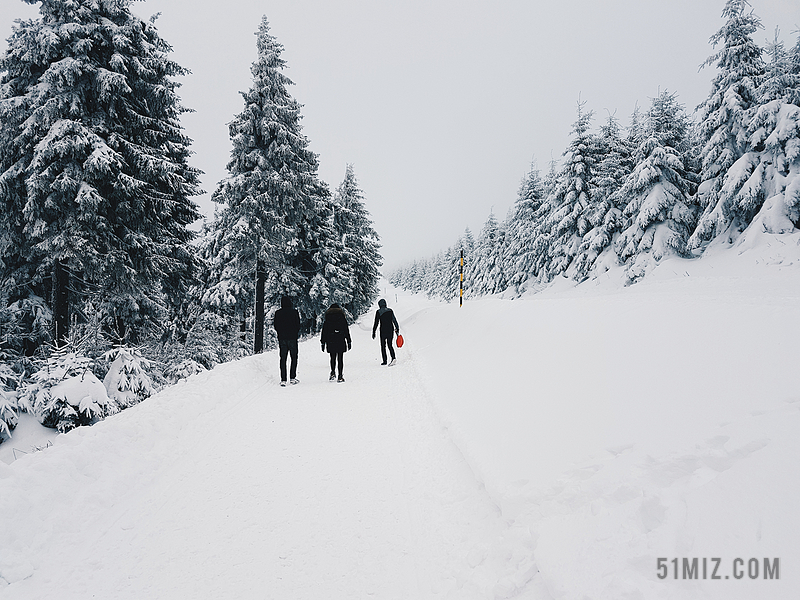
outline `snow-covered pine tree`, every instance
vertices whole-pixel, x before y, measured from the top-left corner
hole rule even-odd
[[[363,191],[359,188],[352,164],[347,164],[343,181],[336,190],[333,196],[333,228],[337,241],[341,243],[342,254],[338,261],[339,268],[346,276],[346,285],[337,289],[330,295],[330,300],[339,302],[354,318],[364,314],[376,299],[378,294],[379,268],[382,264],[379,237],[375,231],[368,211],[365,206]]]
[[[643,135],[643,122],[640,105],[637,102],[631,115],[627,131],[626,141],[629,148],[634,149],[641,143]]]
[[[777,99],[792,103],[796,90],[800,85],[800,73],[793,73],[792,54],[787,51],[784,43],[780,38],[780,29],[776,27],[773,41],[767,44],[763,52],[766,57],[764,65],[764,74],[757,90],[758,104],[762,105]],[[798,34],[800,40],[800,32]]]
[[[295,228],[297,234],[290,252],[286,253],[288,267],[293,271],[300,274],[302,287],[296,293],[287,288],[287,293],[296,297],[295,307],[306,317],[302,326],[304,332],[316,331],[321,327],[325,311],[333,301],[330,297],[330,291],[337,286],[337,282],[346,279],[346,274],[341,267],[342,253],[342,245],[332,226],[332,216],[333,208],[331,194],[326,183],[318,179],[308,187],[310,188]],[[268,288],[278,289],[278,282],[283,279],[278,272],[270,271],[267,280]]]
[[[393,279],[392,284],[415,293],[425,292],[425,282],[431,261],[430,259],[416,259],[410,265],[403,269],[399,278]]]
[[[151,367],[150,361],[144,358],[139,349],[126,347],[116,347],[104,354],[103,359],[109,367],[103,381],[110,401],[108,413],[112,413],[127,408],[136,404],[156,393],[156,389],[148,372]]]
[[[89,358],[66,346],[55,351],[40,363],[39,369],[18,387],[18,405],[27,412],[35,414],[44,426],[57,429],[62,433],[83,425],[89,425],[103,418],[108,412],[116,412],[103,384],[92,371],[93,361]]]
[[[797,41],[789,54],[789,60],[788,58],[790,76],[788,93],[786,98],[789,103],[800,106],[800,30],[796,31]]]
[[[742,210],[742,206],[732,199],[730,187],[726,185],[726,177],[736,162],[749,151],[748,134],[750,121],[758,105],[758,87],[764,72],[761,49],[752,38],[753,33],[762,27],[760,20],[753,13],[747,0],[727,0],[722,15],[726,20],[722,28],[709,39],[714,48],[721,43],[721,48],[705,61],[704,65],[715,65],[719,72],[713,81],[710,95],[699,108],[700,116],[700,133],[703,147],[699,156],[702,164],[701,181],[695,200],[702,212],[696,228],[689,241],[689,249],[701,248],[714,239],[721,236],[735,237],[746,228],[754,214],[750,209]],[[734,175],[738,179],[742,178],[742,167],[752,171],[754,163],[738,166]]]
[[[92,296],[106,314],[106,324],[119,337],[136,332],[147,321],[156,322],[171,303],[177,303],[187,281],[191,278],[194,261],[189,243],[194,235],[186,228],[200,216],[192,197],[199,194],[197,170],[188,166],[190,140],[183,134],[178,117],[185,111],[176,93],[176,77],[188,73],[168,57],[172,48],[159,36],[153,21],[145,22],[130,13],[131,0],[109,2],[93,0],[25,0],[40,5],[41,18],[17,22],[0,63],[0,120],[3,124],[0,151],[0,276],[7,285],[30,284],[16,288],[20,297],[30,292],[51,300],[59,340],[65,339],[70,315],[79,315],[83,299]]]
[[[794,75],[790,57],[776,31],[775,41],[768,45],[765,74],[758,89],[759,104],[749,124],[749,151],[735,163],[726,176],[725,188],[736,211],[747,216],[755,215],[745,235],[752,231],[755,236],[763,232],[776,234],[794,232],[800,225],[800,107],[792,101],[800,87],[800,74]]]
[[[258,56],[251,68],[253,83],[248,92],[242,92],[245,108],[228,126],[233,147],[227,167],[229,174],[219,185],[211,198],[222,205],[209,229],[205,254],[209,263],[208,285],[203,295],[203,303],[243,321],[257,306],[255,299],[257,271],[263,274],[265,290],[264,303],[277,305],[282,294],[294,297],[306,331],[313,330],[327,300],[328,289],[324,278],[322,253],[335,237],[330,226],[331,205],[329,189],[318,179],[318,158],[308,147],[309,142],[302,132],[300,105],[287,91],[292,82],[283,72],[287,62],[281,57],[284,48],[271,33],[267,18],[263,17],[257,33]]]
[[[429,298],[436,297],[436,288],[443,274],[442,265],[444,252],[440,251],[429,258],[425,263],[425,267],[421,274],[420,284],[421,290]]]
[[[472,260],[475,249],[476,243],[475,239],[469,227],[466,227],[465,230],[460,239],[461,248],[464,252],[464,259],[466,265]]]
[[[416,259],[402,270],[400,278],[392,280],[393,285],[416,293],[422,291],[422,282],[424,275],[425,261],[420,259]]]
[[[476,243],[471,261],[467,286],[471,293],[478,296],[497,293],[507,288],[507,276],[504,270],[504,257],[506,250],[506,245],[504,224],[500,224],[494,214],[490,213]]]
[[[544,184],[534,161],[521,183],[516,201],[510,212],[507,222],[506,241],[507,248],[504,269],[507,274],[508,284],[518,288],[522,283],[535,274],[535,261],[536,234],[541,216],[541,210],[545,197]]]
[[[572,130],[573,136],[568,148],[564,151],[565,162],[557,178],[555,189],[547,202],[549,211],[545,221],[545,227],[547,231],[548,255],[544,277],[549,280],[566,271],[577,254],[584,235],[589,231],[590,225],[591,200],[593,191],[595,170],[600,156],[600,148],[596,138],[589,130],[593,112],[584,110],[585,101],[579,101],[577,108],[578,115]]]
[[[458,297],[459,281],[459,266],[461,245],[458,241],[455,246],[451,246],[436,256],[428,273],[426,280],[426,292],[429,297],[438,298],[448,302]]]
[[[547,273],[553,236],[552,223],[550,217],[554,211],[559,199],[556,193],[561,173],[555,158],[551,157],[547,173],[543,180],[543,201],[533,218],[534,228],[532,233],[533,245],[527,273],[542,282],[549,280]]]
[[[640,278],[660,260],[667,255],[686,255],[686,241],[693,225],[693,213],[689,205],[693,188],[692,175],[685,169],[683,157],[688,151],[687,137],[688,119],[682,106],[677,101],[676,94],[664,91],[652,101],[643,129],[643,139],[634,153],[636,165],[619,191],[619,195],[628,200],[624,210],[625,226],[615,243],[620,262],[626,263],[628,280],[632,282]]]
[[[569,271],[571,278],[583,282],[594,270],[598,259],[612,244],[614,237],[622,228],[624,221],[622,212],[626,206],[627,198],[619,193],[622,183],[632,171],[634,147],[631,142],[631,136],[623,137],[619,123],[613,114],[609,114],[609,118],[601,128],[601,134],[598,139],[601,157],[596,168],[591,204],[587,213],[590,229],[583,237],[577,254]],[[638,106],[633,115],[631,131],[640,136]],[[597,265],[602,270],[606,270],[616,263],[615,257],[611,257],[611,264]]]

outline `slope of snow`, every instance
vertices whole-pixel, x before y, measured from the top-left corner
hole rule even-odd
[[[359,598],[683,599],[796,598],[800,590],[797,499],[800,495],[800,393],[797,376],[800,311],[800,249],[797,236],[766,237],[748,248],[713,251],[701,261],[666,260],[643,282],[623,288],[615,275],[576,287],[566,281],[520,299],[489,298],[466,302],[463,308],[383,288],[407,341],[394,368],[381,367],[378,343],[370,338],[371,314],[352,327],[354,349],[345,355],[345,384],[327,382],[328,360],[315,339],[301,343],[299,385],[279,388],[276,353],[247,358],[198,375],[92,427],[54,437],[53,446],[0,466],[0,598]],[[682,559],[720,559],[719,580],[683,578]],[[763,579],[763,559],[780,559],[779,579]],[[657,559],[667,558],[668,579],[657,578]],[[746,574],[751,557],[759,560],[759,579]]]

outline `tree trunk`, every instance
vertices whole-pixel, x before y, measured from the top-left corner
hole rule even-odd
[[[257,260],[256,273],[255,313],[254,336],[254,353],[259,353],[263,351],[264,347],[265,308],[265,286],[266,274],[263,262],[261,259]]]
[[[69,309],[68,298],[69,273],[60,260],[56,260],[54,265],[53,276],[53,306],[55,333],[55,341],[56,347],[62,347],[65,343],[68,336],[69,319],[68,310]]]

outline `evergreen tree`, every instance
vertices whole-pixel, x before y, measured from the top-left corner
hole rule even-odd
[[[786,99],[789,103],[800,106],[800,30],[797,31],[797,40],[794,47],[789,54],[788,62],[790,75],[789,82],[789,89]]]
[[[631,140],[641,136],[638,105],[632,118],[631,135],[623,139],[618,120],[612,114],[602,127],[599,139],[601,159],[598,164],[593,182],[592,200],[587,216],[590,228],[583,238],[570,272],[572,278],[578,281],[582,281],[588,278],[601,254],[610,247],[615,236],[624,225],[623,213],[628,199],[619,192],[622,182],[631,173],[633,166],[633,149]]]
[[[529,171],[521,183],[516,202],[510,213],[507,226],[507,253],[505,263],[505,270],[508,274],[508,281],[509,285],[519,286],[535,274],[536,254],[536,234],[541,218],[541,210],[545,197],[545,185],[540,176],[539,171],[533,162]]]
[[[25,0],[40,5],[41,18],[18,22],[0,61],[0,223],[0,279],[17,290],[18,297],[30,292],[52,300],[57,341],[66,339],[69,317],[80,315],[82,303],[89,297],[102,308],[107,324],[119,338],[139,332],[146,321],[155,322],[171,306],[176,306],[193,274],[194,258],[189,246],[192,235],[186,227],[200,216],[190,197],[198,195],[198,171],[188,166],[190,140],[182,133],[179,118],[183,111],[173,78],[188,73],[168,57],[171,47],[159,36],[153,21],[145,23],[130,13],[131,0],[100,2],[93,0]]]
[[[758,89],[760,103],[749,124],[749,151],[737,161],[726,176],[725,187],[736,210],[743,215],[756,215],[750,228],[757,236],[760,232],[775,233],[790,233],[800,226],[800,136],[800,107],[792,101],[796,97],[800,81],[800,74],[794,75],[791,59],[776,31],[775,41],[767,46],[768,60],[762,82]]]
[[[536,277],[540,282],[549,280],[547,273],[553,236],[552,223],[549,216],[554,212],[558,199],[556,192],[561,172],[555,159],[551,158],[547,175],[544,179],[544,199],[533,219],[534,227],[532,235],[534,242],[530,258],[529,275]]]
[[[464,251],[464,257],[466,263],[471,260],[474,252],[475,246],[475,240],[473,235],[469,227],[466,227],[464,232],[461,237],[462,247]]]
[[[460,244],[446,248],[447,250],[436,255],[427,274],[425,286],[426,294],[431,298],[438,298],[448,302],[457,297],[459,286],[459,274]]]
[[[431,257],[422,282],[422,288],[428,298],[439,298],[446,288],[446,284],[442,284],[443,278],[447,276],[449,266],[445,264],[447,259],[445,251],[441,251]]]
[[[471,261],[469,283],[468,288],[476,295],[483,295],[497,293],[507,288],[507,280],[504,268],[504,257],[506,245],[504,227],[499,224],[494,214],[490,213],[478,239]]]
[[[379,252],[379,236],[374,230],[370,216],[364,204],[364,197],[356,179],[352,165],[348,163],[344,179],[333,195],[333,228],[337,241],[341,246],[341,255],[337,261],[346,281],[330,296],[331,300],[336,301],[356,318],[368,310],[377,297],[378,293],[379,268],[383,262]]]
[[[565,152],[565,163],[558,175],[556,186],[548,202],[548,214],[545,224],[547,230],[548,254],[548,262],[544,275],[548,280],[561,273],[565,272],[578,252],[583,237],[589,231],[590,225],[589,216],[591,209],[590,205],[594,185],[593,181],[600,153],[596,138],[588,131],[594,113],[584,111],[585,102],[578,102],[578,117],[573,126],[573,136],[569,146]]]
[[[784,42],[779,39],[779,30],[777,27],[773,41],[767,45],[764,52],[768,59],[765,63],[764,74],[757,91],[758,104],[762,105],[777,99],[785,100],[791,104],[794,97],[794,92],[800,82],[800,73],[794,74],[791,54],[786,50]]]
[[[426,280],[430,271],[432,270],[432,258],[431,258],[414,261],[411,269],[406,276],[406,280],[408,283],[405,287],[416,293],[425,292],[426,290]]]
[[[719,72],[713,81],[711,94],[700,107],[700,129],[703,145],[700,156],[702,164],[701,183],[696,200],[703,212],[696,229],[689,241],[689,248],[700,248],[714,238],[729,233],[734,236],[748,225],[754,213],[734,202],[725,181],[726,176],[736,162],[748,151],[749,123],[758,104],[758,86],[764,71],[761,48],[753,41],[752,34],[762,27],[760,20],[749,10],[748,0],[727,0],[723,13],[726,23],[710,40],[713,46],[722,45],[719,51],[707,59],[704,65],[715,64]]]
[[[677,101],[675,94],[664,92],[653,100],[643,131],[643,140],[635,151],[636,166],[619,191],[619,195],[628,199],[624,212],[625,228],[615,243],[620,261],[626,263],[629,281],[634,281],[640,278],[657,262],[667,255],[686,255],[686,241],[693,225],[693,214],[688,205],[693,191],[692,179],[684,167],[683,155],[688,149],[687,141],[688,119],[683,108]]]
[[[249,91],[241,93],[246,107],[229,125],[232,144],[231,159],[227,166],[229,174],[219,185],[211,199],[225,205],[218,211],[209,231],[204,252],[209,262],[209,281],[202,298],[205,304],[242,320],[253,311],[264,311],[264,303],[275,305],[283,294],[295,297],[305,331],[314,330],[329,291],[322,264],[325,247],[334,237],[330,224],[331,211],[330,192],[318,178],[318,161],[301,129],[301,106],[286,90],[293,82],[281,72],[287,64],[281,57],[284,48],[269,32],[268,19],[263,17],[257,35],[258,58],[251,66],[253,83]],[[265,290],[263,301],[254,299],[260,285]],[[256,325],[256,336],[263,332],[263,325]]]
[[[628,134],[626,137],[627,145],[631,148],[635,149],[641,142],[644,134],[643,131],[643,123],[641,114],[641,110],[637,102],[631,115],[628,130]]]

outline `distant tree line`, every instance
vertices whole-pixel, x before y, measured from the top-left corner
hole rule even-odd
[[[517,199],[503,223],[491,213],[476,241],[469,229],[453,246],[433,257],[417,260],[395,271],[390,277],[394,285],[449,300],[458,293],[458,258],[463,248],[466,258],[466,294],[481,295],[544,285],[560,275],[579,282],[621,267],[629,284],[640,280],[662,259],[669,256],[692,257],[702,255],[711,244],[730,245],[761,233],[780,234],[796,232],[800,224],[800,35],[794,47],[788,50],[776,32],[774,41],[761,49],[752,38],[762,25],[745,0],[727,0],[723,11],[724,25],[710,40],[716,51],[704,64],[717,67],[710,94],[691,118],[673,92],[659,92],[645,112],[635,109],[625,129],[612,114],[593,132],[590,127],[594,115],[579,101],[571,140],[560,166],[553,160],[543,177],[534,164],[521,183]]]
[[[184,112],[175,78],[188,72],[170,58],[171,46],[159,36],[154,19],[143,21],[129,11],[133,0],[93,0],[25,0],[40,5],[40,18],[17,21],[0,60],[0,441],[13,429],[18,411],[34,412],[43,423],[65,430],[122,409],[166,383],[272,344],[269,311],[283,295],[293,296],[307,334],[317,330],[326,306],[338,301],[354,319],[365,312],[377,296],[381,249],[352,166],[347,166],[342,183],[333,192],[318,176],[318,161],[302,131],[300,105],[289,93],[282,47],[271,34],[265,17],[257,30],[258,59],[252,65],[253,86],[242,94],[245,109],[229,124],[232,147],[227,175],[212,195],[219,208],[199,235],[188,228],[201,217],[193,198],[201,194],[198,170],[189,165],[191,143],[179,121]],[[52,391],[74,377],[94,386],[104,377],[108,396],[76,404]]]

